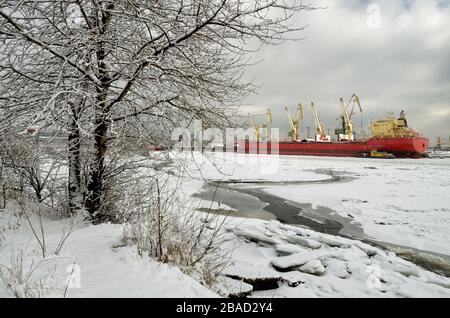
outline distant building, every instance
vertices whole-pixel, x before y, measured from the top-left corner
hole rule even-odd
[[[450,136],[448,140],[446,140],[440,137],[437,138],[436,150],[439,150],[450,151]]]

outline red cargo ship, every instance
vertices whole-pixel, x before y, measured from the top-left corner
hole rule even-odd
[[[287,155],[322,156],[347,157],[397,158],[419,158],[426,157],[429,144],[429,140],[420,136],[419,132],[413,129],[409,128],[403,111],[399,119],[397,119],[392,116],[372,123],[372,137],[363,141],[347,141],[343,140],[336,142],[322,141],[325,140],[331,140],[329,136],[321,135],[316,136],[316,141],[306,141],[278,142],[278,149],[270,142],[242,141],[238,143],[237,151],[244,153],[274,154]],[[348,135],[344,134],[338,136],[343,136],[347,138],[353,139],[353,135]]]
[[[264,143],[241,141],[238,144],[238,152],[268,154],[292,155],[313,156],[355,157],[370,157],[374,151],[379,153],[384,152],[394,155],[397,158],[418,158],[425,157],[429,143],[428,139],[420,137],[397,137],[389,138],[385,137],[379,138],[371,138],[366,141],[354,142],[278,142],[278,151],[272,142]]]

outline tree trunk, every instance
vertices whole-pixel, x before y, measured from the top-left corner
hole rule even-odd
[[[72,114],[72,118],[69,127],[68,145],[69,147],[68,155],[69,175],[68,185],[69,205],[69,211],[71,215],[74,215],[79,208],[81,208],[81,152],[80,154],[81,145],[80,130],[78,125],[79,113],[79,109],[80,105],[71,104]]]
[[[102,205],[102,196],[104,188],[104,175],[106,166],[105,163],[105,157],[107,149],[107,131],[108,127],[105,119],[102,122],[98,123],[95,130],[94,153],[93,162],[91,166],[88,184],[88,194],[86,203],[86,207],[91,216],[93,222],[100,221],[102,216],[98,214]]]
[[[106,57],[105,44],[101,36],[96,49],[97,62],[99,73],[99,79],[101,84],[97,89],[97,110],[95,122],[94,137],[94,155],[93,162],[91,166],[88,184],[88,195],[86,203],[86,207],[91,217],[92,223],[98,223],[104,221],[104,215],[101,215],[106,211],[101,211],[102,203],[102,198],[104,194],[105,186],[105,172],[106,166],[105,161],[105,157],[107,149],[107,135],[109,126],[109,122],[107,118],[109,110],[107,104],[107,98],[111,79],[109,78],[105,61]],[[102,21],[103,27],[99,30],[102,36],[106,32],[109,21],[110,14],[102,13]]]

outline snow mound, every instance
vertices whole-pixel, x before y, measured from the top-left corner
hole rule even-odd
[[[318,249],[321,247],[321,243],[318,242],[313,240],[302,237],[298,235],[288,235],[287,238],[288,242],[295,244],[301,245],[301,246],[313,249]]]
[[[43,259],[39,254],[35,240],[25,224],[16,231],[8,235],[0,248],[0,266],[11,266],[11,258],[17,249],[23,249],[25,258],[23,266],[26,270],[31,262],[37,263],[42,262],[42,266],[37,267],[31,278],[36,280],[45,282],[47,290],[40,296],[45,297],[139,297],[218,297],[215,293],[203,286],[197,281],[181,272],[179,268],[157,262],[151,259],[137,255],[136,248],[128,246],[120,247],[118,243],[122,237],[123,229],[121,225],[106,224],[94,226],[79,225],[73,231],[62,248],[61,255],[55,256],[50,255]],[[61,234],[56,231],[61,225],[61,221],[52,221],[43,219],[46,232],[46,241],[49,248],[57,245],[61,238]],[[11,292],[0,285],[0,297],[12,297]],[[74,277],[76,284],[68,284]]]
[[[240,237],[242,237],[249,240],[253,242],[266,244],[273,245],[281,244],[282,242],[281,240],[275,239],[271,237],[269,237],[263,232],[256,228],[251,228],[243,227],[241,228],[237,228],[233,230],[234,234]]]
[[[224,271],[221,273],[226,276],[234,279],[241,280],[253,286],[253,290],[260,290],[273,289],[278,287],[278,283],[281,278],[281,274],[271,268],[270,268],[268,264],[265,267],[262,263],[257,266],[253,264],[245,263],[236,263],[224,269]]]
[[[272,266],[278,270],[282,271],[291,270],[297,268],[321,257],[325,256],[330,255],[330,252],[321,250],[319,251],[304,252],[284,257],[280,257],[275,259],[271,262]]]
[[[314,275],[321,275],[325,273],[325,268],[320,260],[312,260],[314,261],[310,261],[304,265],[299,268],[298,270],[302,272],[307,273]]]
[[[303,248],[299,246],[292,244],[279,244],[274,247],[277,253],[281,256],[286,256],[299,253],[301,252],[305,252],[306,250]]]
[[[219,276],[216,282],[218,290],[219,288],[219,293],[226,297],[235,298],[243,298],[248,296],[252,294],[253,290],[253,286],[242,281],[223,276]]]
[[[398,257],[393,252],[387,252],[359,241],[315,232],[308,229],[282,224],[276,221],[246,220],[245,224],[239,223],[234,229],[234,233],[243,233],[247,236],[256,239],[252,242],[242,241],[233,256],[236,263],[246,263],[245,267],[237,267],[233,268],[237,278],[247,276],[264,276],[269,263],[280,277],[278,288],[271,290],[260,290],[255,288],[252,295],[256,297],[450,297],[450,279],[428,271]],[[282,243],[274,244],[266,244],[267,240],[273,243],[277,241]],[[306,247],[304,242],[313,243]],[[235,272],[242,273],[239,277]]]

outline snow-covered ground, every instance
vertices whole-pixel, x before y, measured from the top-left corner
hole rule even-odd
[[[21,296],[31,293],[35,296],[72,297],[216,297],[230,294],[260,297],[450,297],[450,279],[426,270],[389,252],[356,240],[316,232],[302,227],[284,224],[274,220],[240,217],[238,208],[225,222],[223,248],[232,250],[230,265],[225,269],[212,291],[183,273],[176,267],[138,256],[136,247],[122,242],[123,226],[107,224],[96,226],[86,224],[80,216],[71,224],[69,220],[57,220],[43,219],[48,256],[42,259],[40,249],[25,219],[17,217],[17,207],[11,206],[0,211],[0,265],[4,276],[10,268],[15,273],[23,269],[22,281],[14,281],[10,290],[0,289],[0,297],[11,296],[12,291]],[[261,188],[266,192],[291,201],[329,207],[338,214],[360,225],[368,237],[389,243],[450,255],[450,226],[448,217],[450,206],[450,159],[401,160],[389,161],[364,159],[252,156],[219,153],[206,156],[183,154],[170,163],[159,165],[157,170],[168,175],[174,182],[183,179],[179,193],[191,201],[193,195],[204,189],[206,181],[221,181]],[[230,208],[225,202],[210,202],[203,200],[199,205],[208,208],[226,210]],[[72,232],[58,255],[53,253],[61,239],[63,232],[71,228]],[[155,155],[156,162],[160,163],[164,159]],[[32,220],[35,226],[39,223],[35,215]]]
[[[138,297],[217,297],[217,295],[175,267],[159,263],[149,258],[138,256],[136,248],[122,243],[123,229],[121,225],[106,224],[94,226],[82,221],[81,217],[74,220],[51,220],[43,217],[43,225],[47,250],[46,258],[42,258],[41,250],[25,218],[19,218],[12,212],[18,210],[11,204],[6,210],[0,210],[0,234],[3,238],[0,242],[0,268],[3,277],[11,284],[11,288],[6,288],[0,276],[0,298],[17,296],[22,297]],[[58,255],[54,253],[64,233],[71,232]],[[40,236],[37,217],[33,215],[31,221]]]
[[[257,188],[290,201],[328,207],[362,227],[365,236],[376,240],[442,254],[450,255],[450,194],[450,160],[396,160],[392,161],[344,158],[250,156],[229,153],[219,153],[205,156],[181,154],[175,161],[180,160],[185,166],[178,174],[184,176],[183,190],[187,196],[203,190],[206,182],[230,184],[236,187]],[[253,286],[253,295],[259,297],[450,297],[450,280],[404,260],[393,253],[353,240],[315,232],[298,226],[283,225],[277,221],[268,221],[252,218],[239,218],[239,208],[229,215],[227,228],[230,233],[230,240],[236,247],[232,255],[233,265],[223,273],[228,277],[243,280],[240,290],[245,291]],[[270,287],[274,280],[278,282],[279,288]],[[226,202],[221,202],[221,209],[227,209]],[[448,267],[448,258],[440,259]],[[259,290],[258,284],[269,285]],[[204,202],[206,208],[210,202]]]
[[[323,206],[331,208],[343,217],[353,218],[354,222],[361,224],[366,235],[377,240],[416,249],[450,255],[450,159],[394,160],[340,158],[255,156],[249,158],[243,154],[215,154],[209,161],[199,157],[191,159],[197,163],[190,165],[193,171],[197,166],[201,166],[201,176],[208,180],[223,180],[284,182],[287,184],[257,184],[269,193],[285,199],[301,203],[310,203],[314,206]],[[306,182],[330,179],[331,174],[350,178],[343,182]],[[190,192],[198,191],[203,183],[197,180],[190,183]],[[287,181],[304,181],[298,183]]]
[[[298,227],[283,225],[275,221],[248,220],[228,227],[230,231],[239,237],[239,243],[233,253],[234,264],[227,268],[223,274],[236,279],[240,279],[255,286],[253,296],[258,297],[445,297],[450,297],[450,279],[435,274],[422,269],[417,266],[398,257],[394,253],[381,250],[357,241],[319,233]],[[279,281],[279,288],[264,288],[272,281]]]

